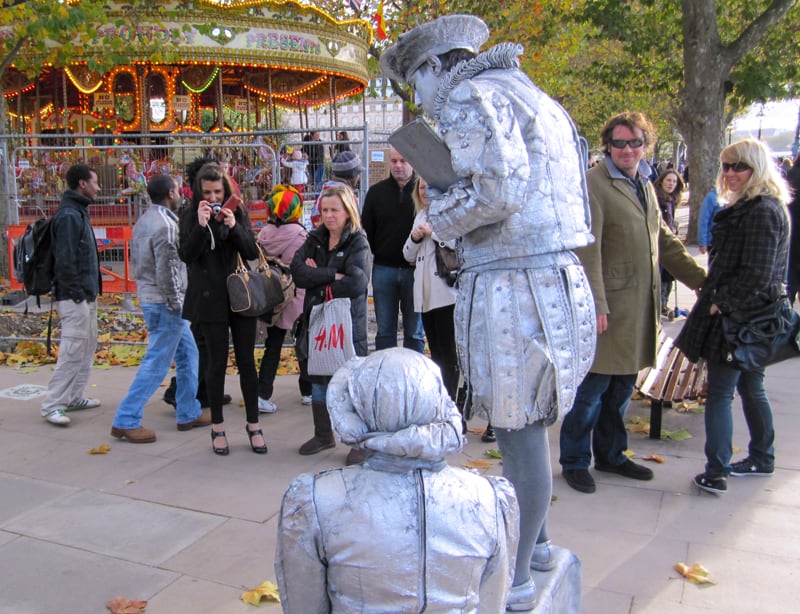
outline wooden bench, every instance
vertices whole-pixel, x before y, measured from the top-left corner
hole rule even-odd
[[[651,402],[650,417],[650,439],[661,439],[662,413],[664,407],[671,407],[672,403],[695,399],[705,390],[706,378],[705,364],[702,359],[696,363],[691,363],[674,344],[674,340],[662,331],[659,335],[656,362],[655,366],[642,370],[637,377],[636,387],[641,394],[649,398]]]

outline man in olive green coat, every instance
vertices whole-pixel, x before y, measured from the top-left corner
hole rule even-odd
[[[600,134],[605,159],[587,174],[594,244],[577,250],[593,291],[597,316],[597,345],[593,366],[579,387],[572,409],[564,418],[560,435],[560,461],[565,479],[573,489],[587,493],[595,492],[595,482],[588,470],[593,451],[596,469],[640,480],[652,479],[653,471],[632,461],[623,454],[627,447],[627,434],[623,420],[636,380],[637,372],[655,362],[660,309],[660,286],[659,264],[665,267],[674,277],[693,289],[700,288],[706,274],[662,220],[653,186],[648,179],[649,167],[643,159],[656,134],[647,118],[639,113],[626,112],[610,118]]]

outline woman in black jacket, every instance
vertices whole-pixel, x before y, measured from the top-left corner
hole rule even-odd
[[[208,163],[198,171],[193,188],[193,202],[181,212],[179,256],[187,263],[188,283],[182,316],[191,322],[197,335],[205,340],[206,362],[205,374],[207,393],[212,416],[212,448],[217,455],[227,455],[230,451],[225,433],[222,410],[225,374],[228,362],[229,330],[232,338],[236,362],[240,378],[240,385],[246,408],[247,432],[252,450],[263,455],[267,450],[262,431],[258,427],[257,374],[254,356],[257,318],[239,316],[230,310],[226,281],[237,265],[237,252],[246,260],[258,258],[258,250],[246,210],[240,206],[236,210],[222,209],[219,216],[214,215],[213,204],[224,203],[231,195],[231,187],[227,177],[217,163]]]
[[[320,198],[321,225],[309,233],[305,242],[295,254],[291,266],[295,286],[306,289],[302,317],[305,324],[298,334],[301,338],[300,348],[308,333],[307,325],[312,307],[324,302],[327,287],[331,290],[334,298],[348,297],[351,301],[350,310],[355,351],[358,356],[367,356],[367,293],[370,266],[369,245],[361,224],[355,197],[351,189],[342,183],[325,189]],[[299,454],[310,455],[335,446],[331,423],[326,402],[327,387],[330,376],[312,376],[312,407],[314,423],[314,436],[300,447]],[[348,456],[348,465],[357,462],[362,458],[362,451],[353,449]]]
[[[774,432],[771,408],[764,387],[764,369],[741,371],[725,364],[726,349],[722,329],[722,316],[733,311],[750,311],[773,303],[784,295],[789,236],[789,221],[785,205],[788,200],[788,188],[774,164],[770,153],[760,141],[749,139],[728,146],[721,152],[721,170],[717,179],[720,201],[726,206],[714,216],[707,280],[677,340],[678,347],[695,363],[701,357],[707,360],[708,382],[705,416],[707,462],[705,472],[695,476],[694,482],[699,488],[718,494],[727,492],[727,475],[769,476],[774,470]],[[747,457],[731,464],[733,431],[732,412],[734,390],[739,393],[750,436]]]

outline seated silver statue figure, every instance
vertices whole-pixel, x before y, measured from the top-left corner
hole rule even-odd
[[[445,390],[437,365],[419,353],[400,348],[392,348],[351,360],[334,375],[328,389],[327,400],[334,428],[343,442],[366,450],[365,464],[298,476],[285,493],[282,506],[275,566],[284,612],[294,614],[373,612],[503,612],[511,583],[518,524],[517,505],[512,486],[503,478],[482,476],[447,464],[445,456],[462,450],[461,416]]]

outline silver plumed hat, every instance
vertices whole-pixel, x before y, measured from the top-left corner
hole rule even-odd
[[[482,45],[488,40],[489,30],[485,23],[478,17],[471,15],[447,15],[421,25],[400,36],[397,43],[383,53],[380,62],[383,73],[392,79],[406,83],[413,73],[430,57],[441,55],[455,49],[464,49],[477,53]]]

